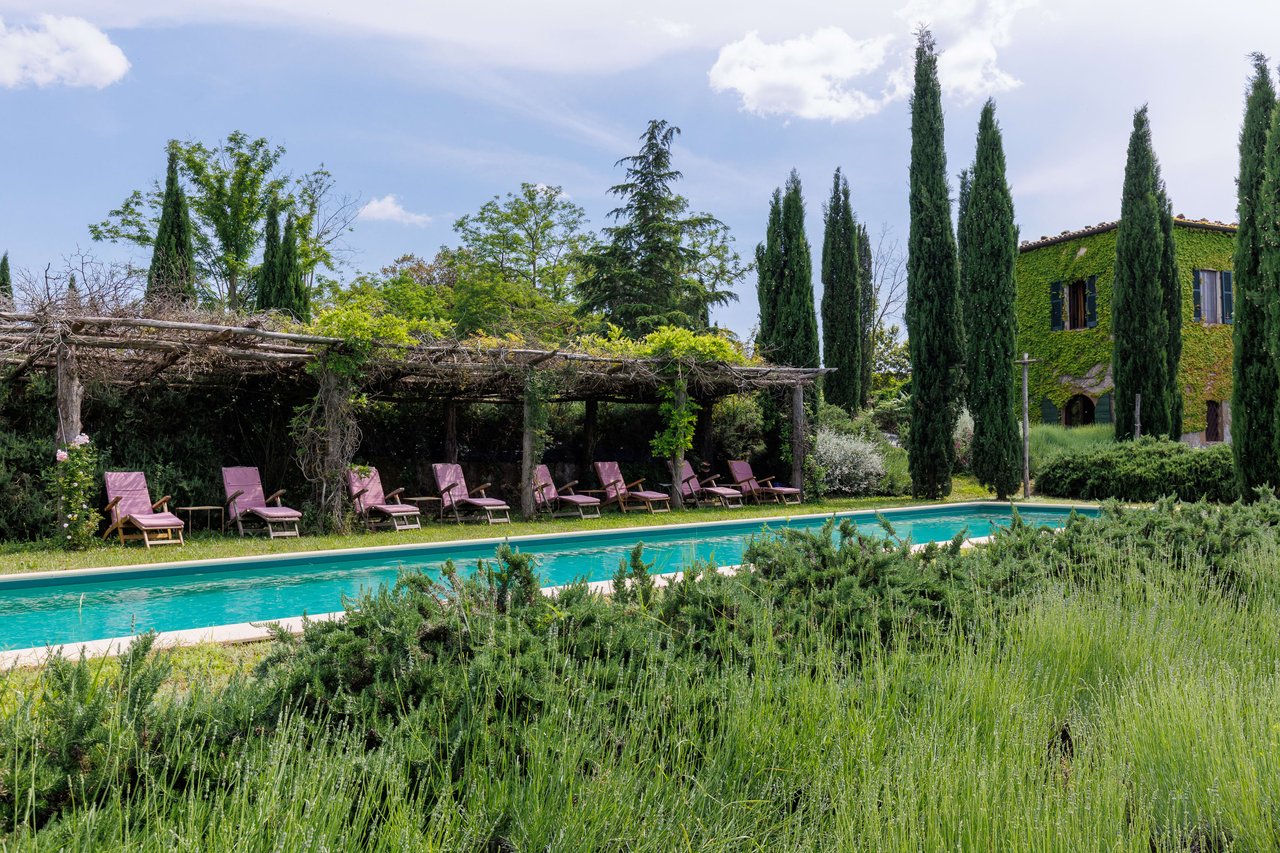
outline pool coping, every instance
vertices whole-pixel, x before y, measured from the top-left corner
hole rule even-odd
[[[271,621],[237,623],[156,633],[154,648],[168,649],[205,643],[236,644],[268,641],[281,629],[295,636],[302,634],[307,623],[336,621],[346,616],[344,610],[310,616],[305,614]],[[18,668],[41,666],[54,656],[95,658],[119,656],[139,634],[37,647],[0,651],[0,672]],[[661,588],[676,583],[686,574],[681,570],[653,575],[655,586]],[[613,579],[586,582],[588,592],[607,596],[612,590]],[[540,588],[543,595],[553,597],[573,584],[563,584]],[[991,542],[992,535],[963,540],[961,547],[970,547]],[[721,574],[731,575],[742,569],[740,565],[714,567]],[[912,546],[914,552],[938,543],[919,543]]]
[[[767,523],[817,519],[861,513],[873,514],[942,508],[956,509],[996,506],[1011,506],[1016,509],[1020,504],[1008,501],[980,500],[949,503],[934,503],[776,516],[755,516],[673,524],[643,525],[582,531],[567,531],[464,539],[304,551],[293,551],[234,557],[216,557],[153,563],[142,563],[75,569],[60,569],[0,575],[0,593],[10,586],[27,586],[42,580],[108,577],[113,574],[134,573],[143,577],[152,572],[159,573],[189,567],[196,571],[202,566],[216,565],[227,566],[257,561],[296,558],[326,557],[444,547],[454,545],[482,546],[524,542],[532,539],[551,540],[572,537],[591,537],[631,533],[655,529],[674,530],[695,527],[712,527],[749,522]],[[1070,503],[1038,503],[1020,505],[1039,509],[1099,509],[1101,505],[1082,502]]]

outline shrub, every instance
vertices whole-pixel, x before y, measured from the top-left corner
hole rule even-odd
[[[1110,499],[1151,502],[1170,495],[1186,501],[1230,502],[1239,497],[1233,474],[1231,448],[1227,444],[1199,450],[1167,439],[1144,438],[1140,440],[1098,446],[1061,454],[1044,465],[1036,480],[1036,488],[1040,494],[1058,497],[1091,500]]]
[[[859,438],[825,429],[817,431],[813,456],[818,466],[824,470],[824,483],[828,491],[838,494],[855,495],[871,494],[884,475],[885,469],[880,453],[873,443]]]
[[[1114,427],[1108,423],[1074,427],[1065,427],[1059,424],[1033,424],[1030,428],[1030,452],[1031,476],[1036,476],[1043,466],[1052,459],[1066,452],[1086,449],[1114,443]]]
[[[55,504],[59,507],[62,518],[55,540],[67,550],[81,550],[95,545],[101,517],[94,505],[97,492],[98,454],[87,435],[81,433],[67,446],[56,451],[56,463],[48,473],[49,488]]]
[[[973,418],[966,407],[961,412],[957,420],[953,435],[953,442],[955,453],[955,471],[960,472],[968,472],[971,464],[971,456],[974,426]]]
[[[876,494],[887,496],[904,496],[910,493],[911,483],[908,455],[905,449],[900,447],[887,447],[883,452],[884,475],[876,486]]]
[[[765,448],[763,438],[763,414],[759,403],[753,395],[732,395],[722,399],[715,404],[711,415],[714,446],[718,459],[750,459],[763,453]]]

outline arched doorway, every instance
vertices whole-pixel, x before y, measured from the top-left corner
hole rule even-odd
[[[1063,411],[1064,426],[1070,427],[1095,424],[1095,403],[1090,397],[1083,395],[1076,395],[1068,400]]]

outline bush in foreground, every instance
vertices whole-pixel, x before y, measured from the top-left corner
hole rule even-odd
[[[1239,497],[1233,474],[1231,448],[1223,444],[1201,450],[1166,439],[1143,438],[1137,441],[1120,442],[1065,453],[1052,459],[1042,467],[1036,479],[1036,489],[1039,494],[1056,497],[1089,500],[1115,499],[1125,501],[1152,502],[1169,495],[1185,501],[1231,502]]]

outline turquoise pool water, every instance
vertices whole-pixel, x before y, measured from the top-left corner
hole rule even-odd
[[[125,636],[148,630],[166,631],[281,619],[306,613],[319,614],[342,609],[343,597],[393,582],[401,569],[420,569],[435,575],[448,558],[465,570],[482,558],[492,558],[496,545],[489,543],[454,542],[351,553],[300,554],[291,556],[171,567],[126,569],[98,575],[44,578],[0,577],[0,649],[24,648]],[[695,560],[713,561],[718,565],[737,565],[750,538],[784,527],[818,529],[829,517],[807,517],[763,522],[759,519],[553,536],[518,537],[510,541],[517,550],[537,555],[539,574],[545,585],[559,585],[578,579],[607,580],[637,542],[644,541],[646,558],[655,563],[654,572],[678,571]],[[909,508],[885,512],[899,535],[920,542],[950,540],[963,529],[969,537],[985,536],[1010,522],[1010,509],[1000,505]],[[1031,507],[1019,511],[1027,523],[1060,526],[1071,513],[1067,508]],[[867,534],[882,535],[873,511],[840,514],[853,519]],[[1096,510],[1087,507],[1077,511],[1095,515]]]

